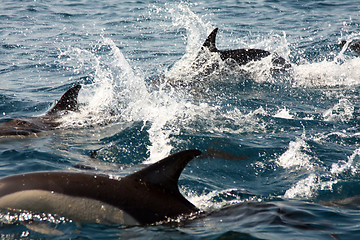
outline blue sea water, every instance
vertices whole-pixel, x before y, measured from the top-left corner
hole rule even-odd
[[[177,151],[193,148],[199,149],[209,156],[191,161],[182,173],[179,184],[182,194],[206,214],[196,218],[177,223],[134,227],[94,224],[76,224],[70,219],[43,213],[34,214],[1,212],[0,235],[2,239],[209,239],[360,239],[360,204],[355,200],[360,194],[360,59],[355,53],[338,46],[339,40],[360,40],[360,5],[355,1],[309,1],[237,1],[233,0],[176,2],[170,1],[44,1],[12,1],[2,0],[0,6],[0,121],[44,114],[67,89],[76,83],[82,85],[79,97],[80,111],[63,117],[60,129],[26,137],[0,137],[0,177],[32,171],[53,170],[87,171],[76,169],[76,165],[92,166],[99,173],[124,176]],[[217,43],[218,49],[258,48],[277,53],[292,64],[291,72],[272,74],[269,58],[238,68],[221,63],[217,70],[208,74],[203,69],[191,70],[191,64],[206,37],[215,27],[219,28]],[[29,220],[49,223],[50,227],[62,231],[64,235],[46,235],[29,229],[21,223]],[[158,81],[159,76],[175,84],[167,85]],[[347,204],[335,204],[343,199],[350,199]],[[96,158],[90,157],[96,150]]]

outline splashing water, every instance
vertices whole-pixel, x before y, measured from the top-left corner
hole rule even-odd
[[[359,170],[360,165],[359,160],[360,153],[360,149],[356,149],[353,154],[350,157],[349,156],[347,161],[340,161],[337,163],[333,163],[330,172],[331,170],[331,173],[337,176],[347,172],[349,172],[353,175],[357,174]]]
[[[114,122],[143,122],[144,126],[151,125],[146,129],[151,144],[147,147],[150,156],[146,163],[150,163],[166,156],[170,153],[173,147],[170,143],[172,135],[178,135],[182,128],[188,129],[188,126],[197,121],[207,121],[204,119],[214,119],[215,124],[209,124],[207,131],[233,131],[229,129],[223,129],[222,127],[217,130],[216,119],[221,122],[224,116],[229,119],[238,119],[239,123],[245,127],[238,118],[240,111],[219,111],[218,107],[203,102],[199,104],[192,96],[198,89],[186,85],[179,88],[153,87],[153,83],[147,83],[141,72],[136,74],[121,51],[110,38],[102,37],[100,41],[90,50],[75,48],[66,51],[61,54],[67,57],[66,64],[72,63],[76,66],[74,71],[79,72],[93,69],[91,84],[85,85],[80,93],[79,101],[82,105],[81,112],[71,114],[65,117],[64,122],[65,127],[90,127],[94,125],[102,125]],[[175,81],[183,81],[184,76],[188,75],[194,82],[194,75],[204,70],[200,69],[194,74],[189,68],[185,71],[194,57],[201,45],[200,34],[211,28],[192,12],[187,5],[180,4],[173,8],[157,9],[157,12],[166,11],[173,17],[173,26],[186,28],[188,35],[187,48],[186,53],[165,75],[167,79],[175,78]],[[218,56],[214,55],[215,61],[219,62]],[[252,118],[253,114],[249,115],[243,119]],[[189,129],[196,132],[196,129]]]
[[[288,169],[293,167],[304,168],[308,170],[313,170],[314,167],[311,162],[312,157],[308,154],[309,150],[310,152],[309,147],[305,141],[302,137],[293,142],[290,142],[289,147],[289,149],[279,157],[277,161],[278,165],[284,168]]]
[[[355,109],[353,105],[349,100],[345,99],[340,99],[338,104],[336,104],[333,108],[326,110],[323,114],[324,120],[326,121],[341,122],[345,122],[350,120],[353,119]]]
[[[207,108],[207,104],[197,105],[191,102],[182,91],[166,91],[161,88],[155,90],[147,85],[143,77],[136,75],[120,50],[111,39],[103,37],[97,48],[100,49],[106,48],[110,51],[105,55],[97,56],[96,52],[92,52],[84,50],[76,49],[63,53],[63,55],[67,55],[81,60],[79,66],[80,68],[86,65],[91,65],[95,71],[93,78],[93,83],[84,87],[79,98],[82,107],[80,112],[71,114],[65,117],[64,122],[65,127],[70,127],[65,124],[87,127],[90,126],[107,124],[113,122],[141,122],[150,124],[150,128],[147,130],[151,144],[148,148],[150,156],[148,163],[158,160],[170,154],[172,147],[170,144],[170,135],[178,133],[182,125],[193,118],[198,110],[203,111]]]

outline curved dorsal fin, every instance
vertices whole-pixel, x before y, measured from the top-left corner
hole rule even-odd
[[[78,101],[77,103],[78,94],[81,88],[81,85],[75,85],[72,87],[66,92],[63,95],[53,108],[47,113],[48,115],[55,114],[60,111],[68,110],[71,111],[76,111],[78,108]]]
[[[174,154],[167,157],[139,171],[125,177],[126,178],[132,178],[139,181],[156,185],[160,187],[164,190],[172,194],[179,194],[178,185],[178,180],[181,173],[189,161],[190,161],[195,157],[201,154],[201,151],[197,150],[186,150]]]
[[[218,52],[218,48],[217,50],[215,42],[218,29],[219,28],[215,28],[209,35],[205,41],[203,45],[203,47],[204,47],[208,48],[210,52]]]

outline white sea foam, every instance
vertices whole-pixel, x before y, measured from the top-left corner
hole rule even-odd
[[[321,61],[315,62],[309,62],[304,60],[298,65],[294,65],[294,79],[295,77],[294,85],[296,86],[313,88],[314,87],[329,87],[348,86],[352,86],[359,85],[360,75],[360,58],[356,57],[348,56],[344,54],[347,49],[347,44],[337,54],[334,58],[325,58]],[[359,37],[359,33],[352,33],[345,37],[343,35],[338,41],[343,40],[350,41]]]
[[[277,118],[292,119],[295,117],[289,113],[291,112],[285,107],[281,109],[279,109],[279,111],[273,116]]]
[[[315,157],[311,156],[311,148],[306,142],[305,131],[301,137],[297,138],[296,141],[289,142],[289,149],[284,153],[277,159],[276,163],[280,166],[291,171],[292,173],[296,172],[301,173],[302,176],[305,172],[306,177],[299,180],[291,187],[285,191],[284,196],[286,198],[311,198],[317,195],[319,190],[332,190],[332,185],[338,182],[324,167],[319,166],[318,162],[321,161]]]
[[[354,118],[354,114],[355,108],[354,106],[349,100],[345,99],[340,99],[338,104],[337,104],[333,107],[327,110],[323,113],[323,117],[325,121],[344,122],[348,121]]]
[[[236,204],[248,201],[262,201],[261,198],[254,196],[248,196],[245,198],[238,194],[235,193],[239,191],[239,189],[214,190],[206,193],[199,194],[192,191],[186,188],[182,188],[180,191],[186,198],[198,208],[202,211],[209,212],[215,209],[220,209],[225,206]],[[226,198],[226,201],[219,201],[219,198]]]
[[[284,168],[288,169],[293,168],[300,169],[313,170],[314,166],[311,160],[312,160],[312,156],[310,154],[310,149],[304,138],[305,138],[304,134],[303,136],[298,138],[294,141],[290,141],[288,150],[283,153],[276,161],[278,165]]]
[[[346,86],[350,86],[359,85],[360,79],[360,58],[351,58],[347,57],[340,62],[338,62],[336,58],[335,60],[324,60],[320,62],[314,62],[310,63],[306,62],[299,65],[294,65],[294,85],[301,87],[327,87]]]
[[[332,190],[332,186],[338,182],[337,180],[332,180],[327,178],[323,180],[324,176],[319,176],[315,173],[311,173],[306,178],[299,181],[293,186],[285,192],[284,197],[287,198],[306,198],[304,199],[311,198],[315,196],[316,196],[319,190]]]
[[[352,155],[348,157],[347,161],[341,160],[337,163],[333,163],[331,168],[330,172],[336,176],[347,172],[351,173],[353,175],[357,174],[359,172],[360,168],[360,148],[354,151]]]
[[[330,169],[325,168],[317,169],[310,171],[306,178],[304,178],[295,183],[295,184],[284,193],[284,198],[312,198],[316,196],[318,192],[323,190],[332,191],[333,189],[333,185],[339,182],[339,179],[350,174],[351,175],[355,175],[359,173],[360,167],[360,149],[356,149],[346,160],[340,160],[336,163],[332,164]]]

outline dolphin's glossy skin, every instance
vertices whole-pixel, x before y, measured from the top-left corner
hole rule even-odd
[[[108,224],[124,224],[128,225],[141,224],[151,224],[193,214],[199,211],[196,207],[183,197],[178,188],[178,179],[186,164],[195,157],[202,153],[197,150],[186,150],[172,155],[139,171],[118,180],[112,179],[108,176],[91,174],[68,172],[37,172],[11,176],[0,179],[0,208],[25,211],[40,212],[55,214],[82,222],[94,222]]]
[[[0,123],[0,136],[18,135],[22,135],[24,136],[29,135],[43,131],[52,130],[59,126],[60,122],[57,121],[62,115],[68,111],[76,111],[78,108],[78,104],[77,100],[78,94],[81,88],[81,85],[75,85],[68,90],[60,99],[54,107],[48,112],[45,115],[36,117],[30,117],[22,119],[14,119],[10,121]]]

